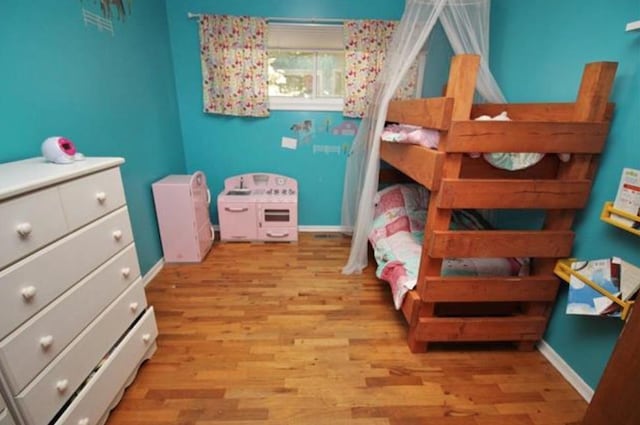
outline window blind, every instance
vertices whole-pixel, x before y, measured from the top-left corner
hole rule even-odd
[[[267,46],[271,49],[321,50],[344,50],[343,29],[342,25],[297,24],[284,23],[269,23],[267,30]]]

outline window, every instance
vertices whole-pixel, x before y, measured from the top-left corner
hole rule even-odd
[[[344,78],[345,60],[342,25],[288,24],[275,23],[268,26],[268,84],[270,109],[323,110],[342,110],[344,91]]]

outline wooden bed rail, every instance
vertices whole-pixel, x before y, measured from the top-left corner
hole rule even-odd
[[[570,255],[574,236],[573,231],[567,230],[519,231],[497,230],[463,231],[435,230],[430,237],[425,236],[425,242],[428,243],[427,252],[431,258],[465,258],[480,257],[484,258],[503,257],[565,258]]]
[[[528,152],[551,153],[601,153],[608,134],[609,122],[544,122],[522,121],[452,121],[448,135],[448,142],[443,150],[450,152],[462,153],[483,152]]]
[[[444,130],[448,129],[451,121],[451,115],[453,108],[453,98],[440,97],[440,98],[415,99],[398,101],[391,101],[388,106],[387,121],[420,126],[438,130]]]
[[[492,117],[506,111],[510,119],[514,121],[534,121],[569,122],[574,120],[576,103],[570,102],[568,103],[519,103],[497,104],[490,103],[480,104],[474,104],[472,108],[471,119],[477,118],[482,115],[487,115]],[[608,102],[604,119],[609,122],[612,118],[615,105]]]
[[[476,277],[449,276],[445,277],[427,277],[427,284],[419,294],[421,299],[427,302],[455,302],[459,303],[478,302],[493,302],[554,301],[559,285],[558,280],[552,276],[547,277],[537,276],[509,277]]]
[[[569,180],[561,182],[557,180],[526,180],[490,179],[444,179],[441,184],[436,206],[440,208],[457,209],[470,208],[493,209],[576,209],[585,207],[591,188],[591,181],[586,179],[578,180]]]

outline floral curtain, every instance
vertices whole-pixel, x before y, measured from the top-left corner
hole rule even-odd
[[[202,66],[204,112],[238,116],[265,117],[269,115],[268,106],[267,81],[266,20],[262,18],[229,16],[225,15],[203,15],[200,19],[201,66]]]
[[[345,94],[343,115],[349,117],[364,117],[375,91],[375,83],[378,75],[384,64],[387,48],[397,24],[395,21],[369,20],[359,20],[357,21],[345,21],[344,26],[346,58],[345,83]],[[395,93],[394,99],[415,97],[418,68],[415,60]]]

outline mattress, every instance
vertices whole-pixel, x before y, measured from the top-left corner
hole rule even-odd
[[[373,247],[377,266],[376,273],[377,277],[389,283],[393,296],[395,309],[400,309],[406,293],[415,288],[419,269],[429,193],[424,187],[413,184],[408,185],[394,185],[380,191],[376,196],[373,226],[368,238]],[[528,274],[528,259],[510,258],[448,258],[443,260],[441,276],[515,276]],[[460,230],[472,230],[487,229],[491,227],[476,210],[460,210],[453,213],[452,228]]]

